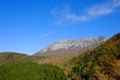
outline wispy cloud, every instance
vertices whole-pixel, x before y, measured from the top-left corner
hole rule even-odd
[[[41,34],[40,37],[48,37],[50,35],[47,33],[43,33],[45,34]]]
[[[49,37],[52,33],[54,31],[49,31],[49,32],[41,34],[40,37]]]
[[[84,10],[86,11],[83,11],[83,14],[74,13],[72,12],[70,7],[66,7],[62,10],[59,10],[56,8],[52,10],[52,14],[57,17],[56,24],[61,24],[67,22],[65,21],[74,22],[83,22],[93,19],[97,18],[101,16],[102,16],[116,12],[117,8],[119,8],[120,6],[120,0],[106,0],[108,1],[102,4],[99,4],[91,6],[88,8]]]
[[[51,11],[52,15],[54,15],[56,19],[55,24],[55,25],[64,24],[62,23],[66,22],[67,18],[67,15],[69,15],[71,11],[70,12],[70,8],[71,7],[68,6],[64,7],[64,9],[60,10],[56,8],[55,8]]]

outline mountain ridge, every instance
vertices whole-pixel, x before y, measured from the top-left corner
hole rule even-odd
[[[64,52],[72,50],[81,50],[88,47],[94,47],[106,41],[107,40],[109,39],[103,36],[99,36],[95,38],[88,37],[86,38],[81,38],[69,40],[61,40],[54,43],[50,45],[49,45],[36,53],[33,55],[38,55],[45,54],[49,53],[49,54],[61,52]]]

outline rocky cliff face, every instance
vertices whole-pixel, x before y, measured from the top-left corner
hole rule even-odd
[[[52,44],[53,45],[50,45],[47,47],[41,50],[34,55],[38,55],[46,53],[52,53],[62,51],[77,50],[81,50],[88,47],[94,47],[106,41],[108,39],[106,37],[100,36],[96,38],[84,38],[69,40],[62,40]]]

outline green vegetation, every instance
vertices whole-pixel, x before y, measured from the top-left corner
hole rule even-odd
[[[58,67],[52,65],[46,64],[38,64],[34,62],[36,59],[40,59],[45,57],[31,57],[26,55],[15,53],[4,53],[2,54],[1,52],[0,57],[1,57],[0,60],[0,80],[65,80],[67,79],[63,71],[64,70],[62,70]]]
[[[46,64],[39,65],[35,63],[30,63],[26,62],[28,63],[16,63],[4,65],[0,66],[0,80],[66,80],[66,77],[63,71],[59,68],[58,67]]]
[[[75,58],[70,61],[69,65],[73,66],[71,71],[72,72],[68,74],[68,77],[75,80],[120,80],[120,33],[118,33],[118,34],[114,36],[109,40],[100,46],[99,46],[93,50],[89,51],[88,51],[84,53],[78,57]]]

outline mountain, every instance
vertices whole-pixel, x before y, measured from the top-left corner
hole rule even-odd
[[[120,33],[119,33],[115,35],[104,43],[102,45],[98,46],[92,50],[90,50],[86,52],[85,52],[77,57],[74,58],[70,60],[68,64],[67,65],[67,66],[69,69],[71,65],[71,70],[69,74],[68,73],[68,78],[69,76],[70,80],[120,80]]]
[[[83,38],[71,40],[63,40],[56,42],[41,50],[34,54],[33,56],[42,56],[46,57],[46,58],[39,60],[38,61],[39,65],[40,64],[48,63],[53,64],[58,66],[59,64],[60,67],[64,65],[64,63],[73,58],[74,57],[78,56],[79,55],[83,52],[87,50],[92,49],[97,46],[105,42],[108,38],[101,36],[100,36],[96,38]]]
[[[106,41],[108,38],[101,36],[100,36],[96,38],[83,38],[71,40],[62,40],[54,43],[45,48],[34,54],[35,55],[39,55],[44,54],[42,55],[49,53],[49,54],[61,52],[62,51],[63,52],[71,50],[83,50],[85,48],[90,47],[94,47]]]

